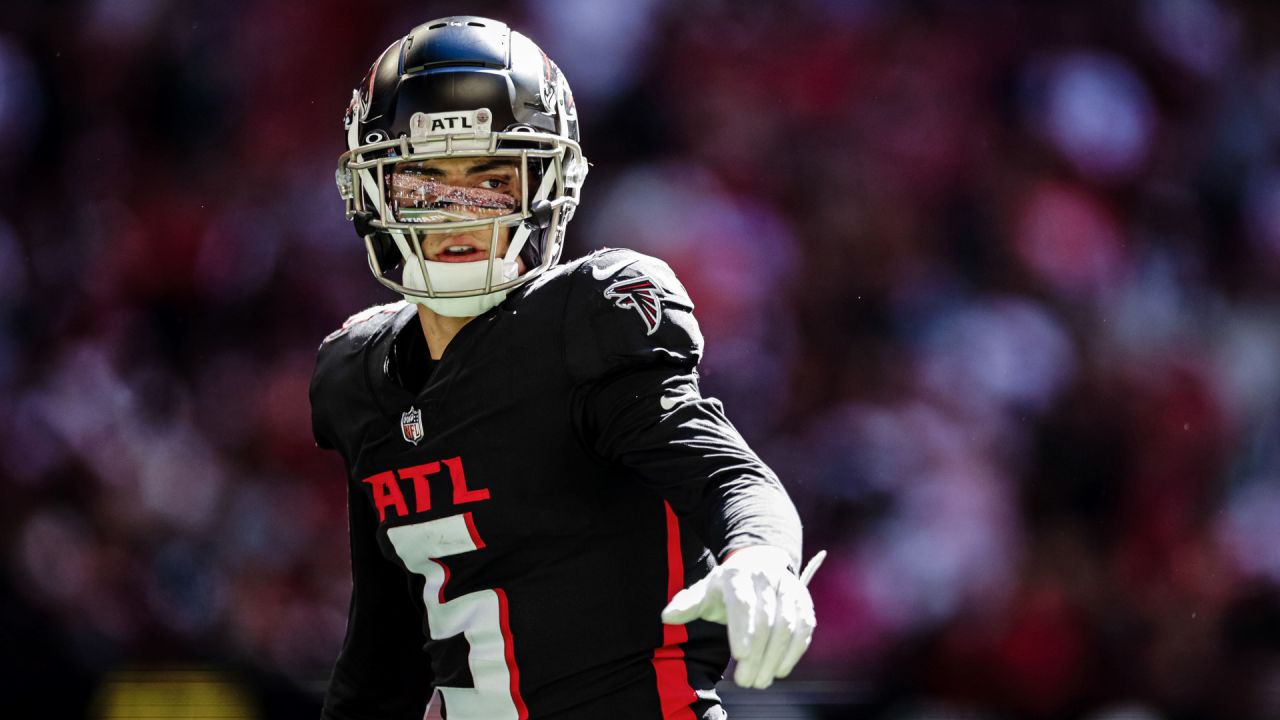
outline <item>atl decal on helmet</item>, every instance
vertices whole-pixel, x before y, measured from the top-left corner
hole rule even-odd
[[[661,311],[660,290],[654,282],[645,275],[616,282],[605,289],[604,296],[615,301],[617,307],[625,309],[636,309],[647,328],[647,335],[651,335],[658,329],[661,319]]]

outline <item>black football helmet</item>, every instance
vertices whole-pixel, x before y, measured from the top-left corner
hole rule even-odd
[[[566,227],[573,214],[588,167],[578,142],[578,122],[571,89],[559,69],[531,40],[498,21],[474,16],[446,17],[417,26],[382,52],[354,92],[345,117],[348,150],[339,157],[336,180],[350,219],[365,242],[370,268],[380,283],[446,316],[474,316],[498,304],[511,289],[539,275],[560,260]],[[518,197],[414,181],[407,168],[443,158],[492,157],[508,159],[518,170]],[[432,262],[423,256],[422,241],[427,233],[455,232],[491,227],[488,258],[473,262]],[[508,251],[498,258],[499,235],[510,232]],[[526,271],[519,273],[518,257]]]

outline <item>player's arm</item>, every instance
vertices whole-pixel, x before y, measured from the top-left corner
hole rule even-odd
[[[815,623],[810,595],[797,577],[801,547],[801,526],[795,508],[774,473],[758,458],[729,421],[718,401],[700,396],[695,368],[701,353],[701,337],[686,293],[664,263],[630,253],[631,262],[601,280],[593,270],[589,281],[584,273],[574,305],[582,319],[565,331],[591,340],[566,343],[573,351],[569,363],[584,379],[575,398],[583,442],[604,460],[625,466],[641,481],[662,495],[680,516],[691,521],[721,562],[708,576],[676,596],[664,614],[664,621],[681,624],[699,618],[728,624],[731,653],[739,660],[734,681],[745,687],[767,687],[775,678],[787,675],[808,646]],[[619,300],[620,291],[638,294],[632,301]],[[616,263],[626,262],[628,254],[615,252]]]
[[[684,369],[658,367],[629,370],[591,386],[583,403],[587,421],[584,435],[602,457],[628,467],[642,482],[658,491],[680,516],[692,519],[704,542],[716,553],[721,563],[704,578],[675,596],[663,614],[664,623],[681,624],[700,619],[727,624],[731,654],[739,661],[733,679],[742,687],[766,688],[777,678],[787,676],[808,648],[816,622],[812,601],[798,575],[801,527],[793,505],[771,470],[752,452],[724,414],[718,401],[698,395],[696,377]]]
[[[427,655],[423,651],[422,619],[412,602],[405,573],[382,555],[376,543],[377,518],[367,499],[353,490],[348,491],[353,586],[346,635],[332,674],[324,702],[322,720],[421,720],[432,691],[432,673]]]
[[[793,504],[775,474],[754,453],[728,419],[719,400],[702,397],[694,369],[665,363],[622,369],[580,390],[583,438],[598,456],[629,468],[638,479],[661,494],[681,517],[693,520],[701,538],[722,562],[739,549],[757,546],[774,546],[785,556],[784,565],[798,570],[801,547],[801,525]]]
[[[352,573],[352,587],[346,635],[326,691],[322,720],[421,720],[432,690],[433,673],[423,647],[422,618],[413,602],[406,573],[383,556],[377,543],[378,518],[368,499],[347,482],[348,519]],[[310,391],[313,431],[318,447],[338,450],[346,460],[351,450],[341,441],[352,438],[355,430],[342,424],[342,419],[360,415],[352,410],[362,379],[359,350],[348,331],[361,332],[363,327],[349,321],[342,331],[333,335],[322,345]]]

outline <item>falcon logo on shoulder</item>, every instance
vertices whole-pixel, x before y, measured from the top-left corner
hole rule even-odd
[[[411,407],[401,415],[401,426],[403,438],[408,442],[416,446],[422,439],[424,435],[421,410]]]
[[[660,290],[652,280],[645,275],[616,282],[605,289],[604,296],[615,301],[617,307],[625,309],[632,308],[638,312],[647,329],[647,335],[651,335],[658,329],[661,319],[661,311]]]

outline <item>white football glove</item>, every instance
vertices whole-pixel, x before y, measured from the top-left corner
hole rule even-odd
[[[806,586],[824,559],[825,550],[815,554],[799,578],[789,570],[789,555],[779,548],[770,546],[753,546],[737,550],[701,580],[676,594],[661,614],[663,622],[669,624],[685,624],[698,618],[727,625],[731,654],[738,661],[733,680],[741,687],[764,689],[776,679],[787,676],[808,648],[816,625],[813,603]]]

